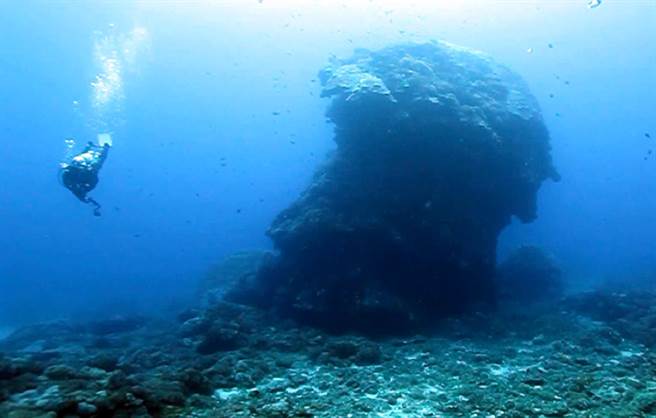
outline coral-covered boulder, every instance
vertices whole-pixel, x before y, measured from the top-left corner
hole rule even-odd
[[[564,283],[561,271],[552,257],[538,247],[527,245],[519,248],[498,266],[497,273],[497,284],[499,297],[505,302],[510,301],[517,304],[523,305],[527,303],[557,299],[563,295]]]
[[[258,274],[231,292],[227,297],[275,309],[312,323],[337,330],[353,329],[389,331],[400,330],[446,315],[465,311],[493,302],[497,236],[514,215],[526,223],[536,218],[536,193],[544,179],[558,177],[551,161],[548,133],[535,100],[518,76],[481,53],[440,42],[421,44],[405,44],[376,51],[358,50],[347,60],[335,60],[320,73],[324,97],[332,98],[327,114],[334,124],[337,149],[315,175],[313,181],[300,198],[276,217],[268,232],[280,254],[262,266]]]

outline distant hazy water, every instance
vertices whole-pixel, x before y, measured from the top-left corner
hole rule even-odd
[[[10,334],[13,330],[14,329],[4,327],[0,327],[0,340],[4,338]]]

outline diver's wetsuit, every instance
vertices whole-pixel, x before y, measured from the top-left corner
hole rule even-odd
[[[94,189],[98,182],[98,173],[107,157],[110,145],[105,143],[102,147],[89,142],[83,151],[72,159],[71,162],[62,166],[61,177],[63,184],[67,188],[82,202],[90,204],[94,206],[94,215],[100,216],[100,210],[101,206],[93,199],[87,196],[87,193]]]

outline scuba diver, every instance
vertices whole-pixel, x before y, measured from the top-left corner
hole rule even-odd
[[[82,152],[73,157],[69,163],[61,163],[60,176],[63,185],[69,190],[82,202],[92,205],[95,208],[93,212],[95,216],[101,216],[100,210],[101,205],[92,198],[86,195],[95,188],[98,182],[98,174],[103,164],[107,157],[111,144],[111,137],[107,134],[98,135],[98,146],[90,140]]]

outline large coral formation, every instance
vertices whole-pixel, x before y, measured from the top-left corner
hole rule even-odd
[[[365,329],[405,329],[426,319],[462,311],[494,301],[493,279],[497,236],[514,215],[526,223],[536,217],[536,193],[544,179],[558,177],[550,159],[549,136],[536,102],[518,76],[479,53],[440,42],[394,46],[377,51],[359,50],[348,60],[334,61],[320,73],[324,96],[332,99],[327,115],[335,125],[336,151],[317,172],[310,186],[295,203],[278,215],[268,231],[280,255],[261,269],[259,276],[232,293],[231,299],[271,307],[324,327]]]

